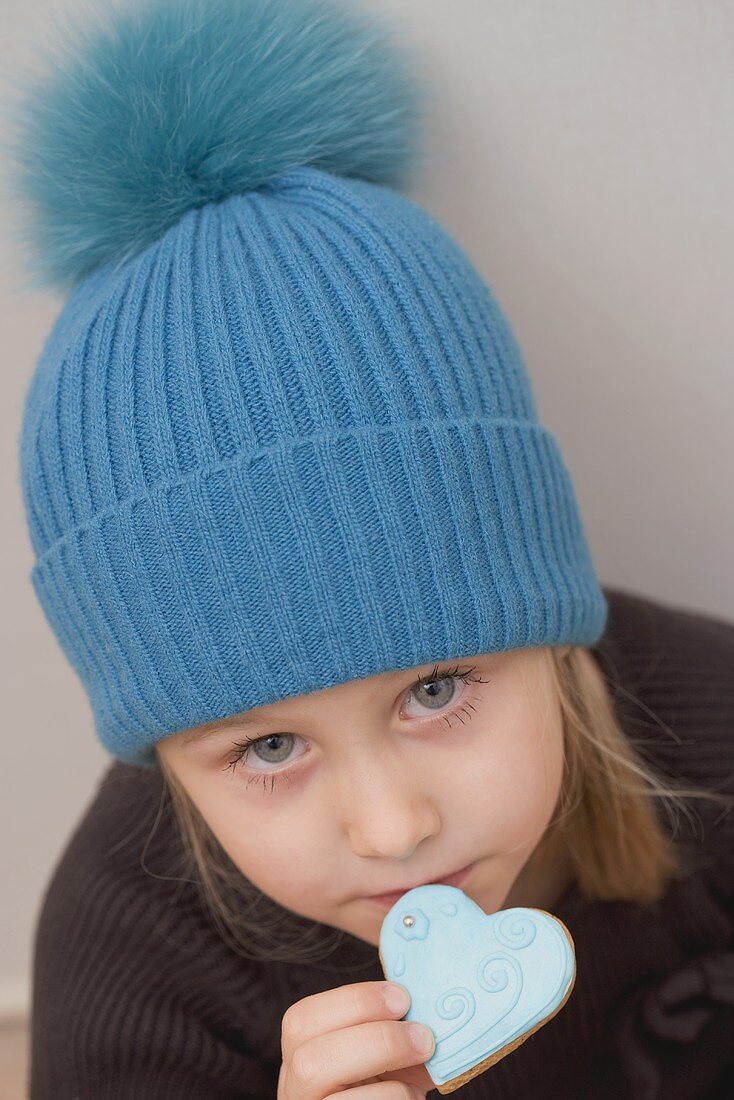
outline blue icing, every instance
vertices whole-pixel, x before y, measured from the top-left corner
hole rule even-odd
[[[575,954],[560,921],[544,911],[530,908],[514,908],[487,914],[458,888],[432,883],[406,892],[384,916],[379,939],[379,953],[387,979],[399,981],[411,993],[411,1006],[403,1019],[427,1024],[435,1034],[436,1046],[425,1067],[437,1086],[462,1075],[551,1016],[564,999],[575,976]]]

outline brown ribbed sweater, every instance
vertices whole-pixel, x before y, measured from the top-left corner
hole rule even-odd
[[[282,1016],[289,1005],[312,993],[351,982],[385,980],[375,948],[345,933],[336,950],[321,964],[252,963],[234,952],[217,931],[193,883],[176,878],[182,848],[159,774],[112,761],[57,863],[43,899],[35,934],[30,1100],[226,1100],[276,1098]],[[553,911],[570,929],[576,948],[578,978],[565,1008],[514,1052],[456,1092],[470,1100],[623,1100],[725,1100],[734,1098],[734,814],[709,801],[694,800],[690,820],[683,814],[673,835],[695,862],[695,872],[672,887],[653,910],[629,902],[590,902],[573,885]],[[592,651],[606,676],[623,728],[658,774],[734,795],[734,624],[607,587],[610,615],[605,635]],[[336,930],[299,918],[304,925],[333,943]]]

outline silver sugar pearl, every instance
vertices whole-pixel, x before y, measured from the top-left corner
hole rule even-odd
[[[415,918],[411,915],[405,915],[402,922],[406,927],[412,927],[415,922]]]

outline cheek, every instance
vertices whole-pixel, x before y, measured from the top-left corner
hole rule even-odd
[[[207,804],[200,807],[204,817],[219,843],[235,865],[247,879],[278,902],[293,908],[295,899],[322,885],[320,874],[320,861],[314,859],[314,853],[324,849],[314,830],[315,820],[305,810],[303,803],[296,799],[278,801],[278,790],[272,795],[252,787],[241,791],[234,789],[222,797],[221,792]],[[268,799],[279,804],[269,806]]]
[[[562,732],[559,726],[551,726],[530,712],[521,722],[510,724],[498,738],[496,727],[485,743],[492,746],[476,760],[476,765],[467,774],[465,789],[466,802],[482,808],[483,824],[492,840],[495,850],[524,846],[537,841],[550,820],[557,801],[563,774]]]

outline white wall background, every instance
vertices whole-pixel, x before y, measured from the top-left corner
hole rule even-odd
[[[734,621],[734,509],[732,505],[734,382],[732,307],[734,287],[733,4],[700,0],[558,0],[370,0],[374,10],[390,13],[424,59],[439,94],[430,131],[431,163],[414,198],[438,217],[470,255],[504,307],[523,348],[543,421],[555,434],[569,468],[601,582]],[[95,740],[87,699],[40,611],[28,579],[32,561],[17,476],[17,446],[23,395],[61,300],[19,291],[20,260],[8,238],[14,212],[5,199],[0,200],[0,311],[4,363],[0,420],[3,563],[1,571],[3,736],[0,740],[0,819],[3,934],[0,940],[0,1014],[28,1004],[33,929],[44,885],[109,758]],[[83,11],[77,2],[0,0],[0,65],[6,78],[47,32],[48,18]]]

